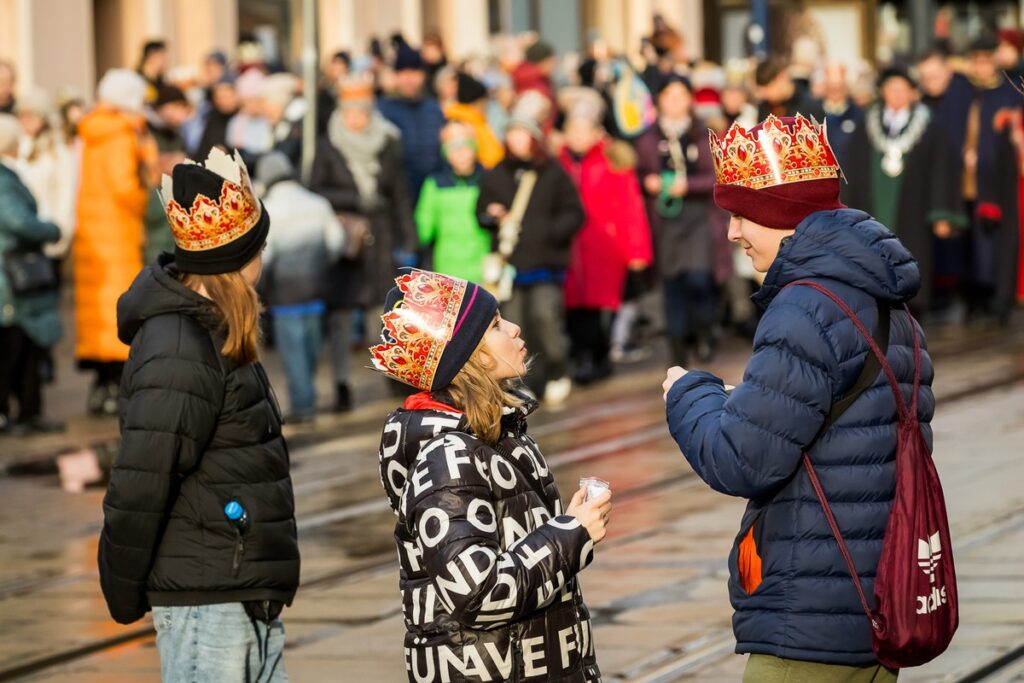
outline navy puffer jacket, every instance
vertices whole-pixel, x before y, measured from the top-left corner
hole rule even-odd
[[[918,269],[908,250],[884,227],[859,210],[843,209],[813,213],[782,246],[755,301],[767,308],[755,335],[754,351],[741,384],[728,396],[720,379],[705,372],[691,372],[678,381],[668,394],[667,417],[671,432],[696,473],[717,491],[750,499],[730,557],[730,591],[738,653],[758,653],[809,661],[850,665],[874,664],[869,626],[844,563],[800,460],[824,421],[833,403],[853,386],[864,365],[869,346],[835,303],[810,287],[784,287],[799,279],[810,279],[835,291],[872,330],[878,324],[876,299],[899,305],[911,298],[919,287]],[[891,390],[882,375],[808,451],[870,597],[893,494],[897,414]],[[909,406],[913,389],[913,340],[910,320],[905,312],[893,311],[887,354]],[[762,565],[762,583],[749,595],[740,584],[737,546],[751,528]],[[934,408],[931,362],[924,351],[918,409],[926,440],[931,443],[930,421]]]

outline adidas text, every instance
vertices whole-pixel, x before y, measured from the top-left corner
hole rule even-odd
[[[916,614],[921,615],[929,614],[936,611],[941,607],[947,604],[948,600],[946,586],[940,588],[933,587],[930,595],[922,596],[917,596],[917,602],[918,606]]]

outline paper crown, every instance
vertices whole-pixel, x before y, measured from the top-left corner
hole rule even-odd
[[[756,190],[792,183],[823,179],[839,179],[841,171],[827,138],[825,126],[797,114],[790,124],[774,116],[769,116],[760,127],[748,131],[736,122],[721,138],[712,131],[709,135],[717,183],[723,185],[734,185]]]
[[[430,390],[447,344],[451,339],[458,322],[458,314],[469,285],[467,281],[432,272],[415,269],[396,278],[395,282],[403,296],[393,308],[382,316],[382,343],[369,349],[376,369],[402,382],[423,390]]]
[[[216,147],[211,150],[203,165],[188,159],[182,164],[202,168],[223,179],[218,196],[214,197],[198,192],[189,207],[182,206],[174,197],[174,180],[165,173],[162,178],[160,197],[167,215],[174,240],[179,249],[192,252],[210,250],[232,242],[246,234],[259,223],[262,211],[261,205],[257,198],[245,165],[237,151],[231,156]]]

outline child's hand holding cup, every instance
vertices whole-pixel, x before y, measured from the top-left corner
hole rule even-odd
[[[565,514],[575,517],[587,530],[594,542],[598,543],[604,538],[610,512],[612,508],[610,486],[608,482],[595,477],[585,477],[580,480],[580,488],[574,495],[567,509]]]

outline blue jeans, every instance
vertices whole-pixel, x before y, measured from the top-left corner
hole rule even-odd
[[[316,402],[314,385],[318,355],[322,337],[322,315],[274,315],[274,329],[275,339],[286,377],[291,414],[301,417],[310,417],[314,415]]]
[[[214,681],[226,683],[288,683],[283,660],[284,628],[280,618],[268,624],[250,619],[241,602],[197,606],[153,607],[153,619],[157,634],[157,645],[161,662],[162,683],[205,683]]]

